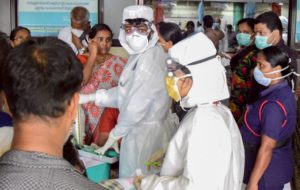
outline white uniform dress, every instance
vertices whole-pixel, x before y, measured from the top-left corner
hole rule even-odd
[[[181,123],[179,128],[170,143],[161,169],[160,176],[155,175],[145,176],[142,181],[141,185],[142,189],[149,190],[197,190],[201,189],[206,190],[240,190],[242,183],[244,167],[244,149],[239,129],[229,109],[218,101],[228,98],[229,94],[226,82],[225,70],[218,58],[213,58],[194,65],[187,66],[191,62],[202,60],[216,53],[214,46],[210,40],[201,33],[199,33],[178,43],[169,50],[170,56],[175,59],[181,64],[187,67],[191,72],[193,83],[191,88],[187,95],[180,102],[183,107],[192,107]],[[200,51],[197,47],[200,43],[203,47]]]

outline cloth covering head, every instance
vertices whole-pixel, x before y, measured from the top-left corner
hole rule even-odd
[[[216,50],[212,42],[202,33],[198,33],[184,40],[179,42],[171,48],[169,50],[169,54],[171,58],[175,60],[180,64],[187,67],[190,71],[193,79],[193,84],[187,96],[183,98],[180,103],[184,107],[193,107],[197,105],[205,104],[229,98],[229,93],[227,85],[225,69],[222,65],[218,56],[214,57],[210,59],[200,63],[192,65],[189,65],[190,63],[201,60],[216,55]]]
[[[134,6],[129,6],[125,8],[124,8],[122,21],[126,21],[124,20],[129,19],[143,18],[151,22],[153,19],[153,12],[152,8],[151,8],[147,6],[137,5],[132,5]]]
[[[128,19],[135,19],[142,18],[148,20],[151,24],[151,30],[152,34],[150,34],[149,42],[146,47],[139,51],[136,51],[130,47],[127,40],[126,39],[126,35],[125,31],[121,27],[119,35],[119,40],[124,49],[130,54],[137,54],[142,53],[148,49],[155,46],[158,40],[158,33],[156,29],[154,24],[152,23],[153,19],[153,9],[147,6],[139,5],[132,5],[134,6],[129,6],[124,9],[123,12],[122,25]]]

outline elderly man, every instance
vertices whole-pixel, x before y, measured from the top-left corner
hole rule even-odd
[[[79,96],[78,92],[82,81],[82,66],[69,46],[60,40],[53,38],[39,38],[34,40],[30,40],[12,50],[9,54],[2,68],[3,85],[5,94],[13,117],[14,132],[11,150],[5,153],[0,160],[0,189],[10,190],[49,189],[53,190],[66,189],[91,189],[95,190],[104,189],[101,186],[88,181],[85,177],[78,173],[67,161],[63,159],[63,146],[70,134],[72,124],[75,118],[77,110]]]
[[[82,7],[78,6],[73,8],[70,15],[71,22],[71,26],[66,27],[60,30],[59,33],[58,38],[64,41],[71,46],[71,47],[76,54],[83,54],[87,46],[87,41],[86,34],[90,28],[90,20],[89,22],[90,15],[88,10],[84,7]]]
[[[171,137],[172,133],[172,127],[167,118],[171,102],[168,96],[164,82],[164,78],[167,74],[167,70],[164,63],[165,55],[161,46],[157,45],[158,35],[155,26],[152,22],[153,18],[153,10],[146,6],[129,6],[124,9],[122,26],[119,37],[120,42],[130,55],[128,62],[121,76],[117,87],[107,90],[98,90],[96,94],[86,95],[81,95],[80,102],[84,103],[88,101],[92,101],[101,106],[112,107],[119,108],[120,112],[117,124],[110,134],[109,138],[104,146],[96,152],[103,154],[109,148],[113,146],[116,148],[118,139],[122,138],[120,157],[120,177],[134,177],[136,169],[140,168],[144,173],[148,173],[145,163],[156,150],[160,148],[166,148]],[[154,170],[150,173],[158,172]]]

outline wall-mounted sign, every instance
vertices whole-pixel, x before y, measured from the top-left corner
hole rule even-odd
[[[70,26],[70,13],[73,7],[80,6],[86,7],[90,11],[90,15],[91,27],[98,22],[98,0],[18,0],[18,25],[26,27],[30,29],[32,33],[32,36],[57,36],[60,29],[66,26]]]

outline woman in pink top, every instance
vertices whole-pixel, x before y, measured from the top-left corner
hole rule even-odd
[[[83,85],[81,89],[81,93],[89,94],[94,93],[99,89],[108,89],[117,86],[119,78],[127,61],[128,60],[114,55],[109,53],[112,43],[112,39],[113,35],[111,29],[105,24],[95,24],[89,33],[89,44],[88,48],[89,52],[83,55],[79,56],[79,58],[84,65],[84,74]],[[86,118],[85,127],[86,125],[86,139],[85,143],[90,144],[93,133],[99,121],[101,115],[104,109],[103,107],[97,107],[93,101],[82,106],[84,110]]]

